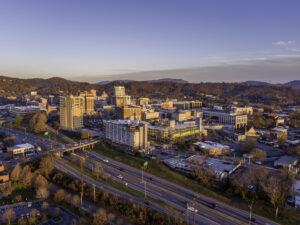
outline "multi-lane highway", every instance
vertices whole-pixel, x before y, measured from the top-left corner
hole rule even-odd
[[[147,193],[153,197],[162,200],[176,208],[185,209],[188,202],[192,203],[194,196],[197,196],[196,202],[198,203],[196,207],[198,210],[197,214],[213,221],[218,224],[244,224],[249,223],[249,213],[245,211],[235,208],[211,198],[192,191],[148,173],[144,173],[143,177],[147,184]],[[102,163],[105,171],[115,177],[120,174],[123,176],[123,180],[128,183],[131,187],[140,191],[144,191],[144,185],[142,182],[142,171],[137,169],[113,160],[98,154],[92,151],[89,151],[84,154],[92,159]],[[277,224],[260,216],[254,215],[253,217],[255,221],[253,224]],[[211,208],[213,202],[219,205],[215,209]]]
[[[196,224],[249,224],[249,213],[245,211],[238,209],[208,197],[192,191],[183,187],[155,176],[148,173],[144,173],[143,180],[146,181],[146,185],[147,195],[160,200],[184,213],[181,215],[184,219],[188,217],[191,224],[192,223],[193,212],[186,210],[188,202],[191,206],[193,202],[194,196],[197,196],[195,207],[198,211],[196,215]],[[144,192],[145,186],[145,182],[142,182],[142,175],[141,170],[134,168],[98,154],[92,151],[87,151],[83,154],[89,158],[96,161],[101,162],[106,173],[110,174],[114,179],[123,184],[127,183],[128,186],[140,192]],[[134,199],[137,203],[144,204],[146,203],[142,200],[104,185],[86,176],[84,178],[86,183],[94,184],[98,187],[102,187],[106,190],[117,195],[127,199]],[[55,160],[55,165],[60,169],[80,179],[80,172],[58,160]],[[43,142],[47,141],[48,146],[54,146],[52,141],[30,134],[26,134],[27,138],[29,137],[29,144],[38,140]],[[60,144],[57,148],[60,151],[64,151],[67,149],[87,144],[95,140],[89,140],[82,143],[76,143],[66,146]],[[255,214],[253,224],[277,224]],[[24,131],[14,130],[13,133],[21,138],[25,135]],[[167,212],[164,208],[151,204],[149,206],[161,211]],[[213,202],[219,205],[215,208],[211,207]],[[5,132],[9,130],[4,127]],[[119,175],[123,175],[121,179]],[[185,213],[189,211],[188,215]]]

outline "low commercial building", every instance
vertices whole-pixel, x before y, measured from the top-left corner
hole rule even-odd
[[[241,107],[233,106],[231,109],[232,112],[238,114],[252,115],[253,113],[253,108],[250,106]]]
[[[3,166],[2,162],[0,162],[0,182],[4,183],[5,182],[9,181],[9,175],[7,171],[5,171],[4,164]]]
[[[200,109],[202,106],[202,102],[200,101],[184,101],[180,102],[174,102],[173,105],[176,109],[177,110],[185,110]]]
[[[16,145],[12,147],[7,148],[8,153],[9,152],[13,152],[12,153],[14,157],[17,156],[26,156],[26,155],[34,153],[34,146],[30,144],[26,143],[24,144]]]
[[[230,151],[230,147],[226,145],[222,145],[222,144],[210,141],[205,141],[203,142],[197,142],[192,144],[196,147],[196,148],[204,153],[204,154],[209,155],[222,155]]]
[[[147,111],[142,111],[142,120],[145,121],[154,120],[159,119],[159,112],[157,112],[153,110],[145,110]]]
[[[112,120],[110,121],[105,121],[104,124],[104,129],[105,139],[111,143],[119,145],[119,147],[123,148],[126,150],[140,150],[147,149],[148,147],[148,132],[147,127],[149,125],[145,122],[141,122],[136,120]]]
[[[13,117],[17,116],[15,115],[20,115],[24,118],[31,118],[36,112],[40,111],[45,110],[45,106],[12,106],[9,110],[10,115]]]
[[[241,114],[237,114],[233,112],[225,110],[209,109],[211,110],[204,110],[203,113],[203,118],[206,119],[215,121],[222,124],[229,124],[234,126],[234,128],[239,128],[247,126],[248,116],[246,115]]]
[[[201,134],[203,130],[202,125],[202,118],[197,118],[196,122],[192,122],[176,124],[175,121],[170,121],[170,125],[168,126],[159,126],[149,125],[148,127],[148,131],[149,137],[155,140],[167,142],[170,141],[175,141],[176,139],[184,137],[184,138],[198,134]]]
[[[181,111],[172,112],[171,118],[179,122],[195,119],[201,117],[202,117],[202,112],[186,110],[179,110]]]
[[[297,172],[298,168],[297,170],[296,166],[299,160],[297,157],[289,156],[283,156],[281,157],[277,160],[274,162],[274,166],[276,167],[280,167],[287,168],[290,170],[288,171],[292,171]],[[296,171],[295,170],[296,168]]]

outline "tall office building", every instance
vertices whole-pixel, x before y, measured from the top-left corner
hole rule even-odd
[[[121,86],[115,86],[114,89],[114,94],[112,98],[112,102],[115,106],[119,107],[126,106],[131,104],[131,97],[125,94],[125,87]]]
[[[95,108],[94,104],[96,96],[96,91],[92,89],[93,90],[89,91],[80,92],[80,97],[83,97],[84,103],[83,101],[84,109],[84,114],[88,115],[94,113],[94,106]]]
[[[71,96],[61,96],[60,99],[60,126],[62,129],[66,129],[70,130],[79,129],[83,127],[83,122],[84,102],[84,98],[79,96],[75,96],[69,95]]]

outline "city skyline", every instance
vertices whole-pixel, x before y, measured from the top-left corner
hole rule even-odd
[[[284,2],[280,1],[255,1],[247,2],[231,1],[227,2],[207,1],[189,1],[189,3],[178,1],[127,1],[89,1],[88,5],[80,1],[53,1],[49,2],[31,1],[9,1],[2,4],[0,11],[0,24],[4,33],[0,38],[0,45],[2,50],[0,54],[0,75],[24,78],[47,78],[57,76],[72,80],[94,82],[118,79],[149,80],[168,77],[173,78],[183,77],[190,82],[213,81],[237,82],[249,80],[259,80],[273,83],[284,82],[297,79],[300,73],[300,50],[299,29],[300,17],[297,11],[300,5],[297,1]]]

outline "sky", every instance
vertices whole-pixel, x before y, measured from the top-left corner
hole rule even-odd
[[[115,79],[126,79],[147,80],[165,77],[186,79],[192,82],[209,81],[222,81],[226,82],[252,80],[260,80],[274,83],[300,79],[300,0],[253,0],[249,1],[233,0],[81,0],[0,0],[0,75],[28,78],[36,77],[43,78],[58,76],[73,80],[93,82]]]

